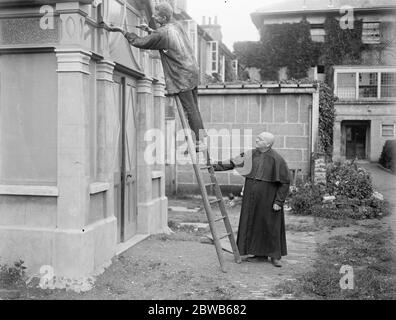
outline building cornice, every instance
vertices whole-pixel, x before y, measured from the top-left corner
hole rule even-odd
[[[256,28],[260,29],[265,18],[270,18],[274,19],[275,18],[279,19],[283,17],[286,18],[286,17],[314,15],[340,14],[340,10],[343,8],[328,8],[326,9],[311,9],[313,10],[306,9],[302,10],[280,11],[254,12],[250,15],[252,20],[256,27]],[[396,6],[389,6],[385,7],[360,8],[353,8],[354,13],[367,13],[390,12],[396,12]]]
[[[0,8],[10,7],[29,6],[50,5],[55,5],[58,3],[74,2],[78,2],[84,4],[90,4],[94,1],[92,0],[0,0]]]

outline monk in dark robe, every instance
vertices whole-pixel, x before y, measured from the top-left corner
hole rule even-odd
[[[272,149],[274,142],[274,136],[270,133],[265,132],[259,135],[256,140],[256,149],[245,153],[238,157],[225,163],[219,163],[214,166],[216,171],[223,171],[237,169],[246,179],[243,194],[242,206],[238,231],[237,242],[238,248],[242,256],[248,255],[253,256],[247,261],[265,261],[270,257],[273,265],[277,267],[281,267],[280,258],[287,255],[287,251],[285,227],[285,217],[283,207],[284,203],[289,192],[290,183],[289,170],[285,160],[277,152]]]

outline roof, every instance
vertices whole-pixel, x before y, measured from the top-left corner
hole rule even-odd
[[[396,0],[276,0],[278,1],[272,0],[271,2],[261,7],[251,14],[252,19],[257,28],[261,27],[264,18],[270,16],[282,16],[320,13],[333,12],[340,12],[340,9],[344,8],[347,6],[354,8],[355,11],[371,11],[388,9],[392,10],[396,10]]]
[[[92,0],[62,0],[64,1],[56,0],[0,0],[0,7],[23,6],[30,5],[28,6],[43,5],[53,5],[59,2],[79,2],[85,4],[90,4],[94,1]]]
[[[256,10],[253,14],[262,14],[279,13],[298,12],[321,11],[327,11],[338,10],[345,6],[350,6],[356,9],[364,9],[387,8],[396,7],[396,0],[281,0],[276,2],[270,2]]]
[[[223,83],[219,84],[213,84],[203,85],[199,86],[199,93],[202,95],[231,94],[268,94],[287,93],[291,94],[296,93],[313,93],[318,91],[318,85],[314,83],[298,84],[272,83],[256,83],[252,84],[232,83]]]

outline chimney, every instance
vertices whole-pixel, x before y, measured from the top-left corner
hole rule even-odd
[[[202,19],[202,25],[206,25],[206,16],[203,16]]]
[[[212,37],[214,41],[222,41],[223,36],[222,34],[221,27],[218,23],[218,18],[219,17],[215,16],[213,21],[215,22],[212,25],[212,17],[207,18],[209,19],[208,25],[204,23],[201,27],[206,32]],[[203,21],[206,22],[206,21],[207,20]]]

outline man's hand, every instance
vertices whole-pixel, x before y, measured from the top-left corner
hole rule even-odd
[[[281,211],[282,208],[278,205],[276,204],[273,205],[273,209],[276,213],[277,212]]]
[[[106,22],[102,22],[101,21],[100,26],[105,28],[107,30],[111,32],[122,32],[120,33],[125,34],[125,32],[122,28],[113,26],[112,25],[110,26],[105,23]]]
[[[146,24],[142,24],[138,26],[135,27],[142,30],[150,34],[154,31],[152,28],[151,28]]]

